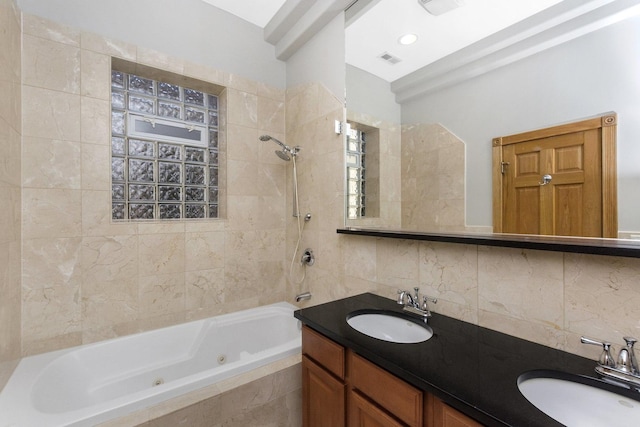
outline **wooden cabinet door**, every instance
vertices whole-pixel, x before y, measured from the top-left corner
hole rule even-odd
[[[433,427],[483,427],[481,424],[451,407],[447,405],[439,399],[434,397],[433,400]]]
[[[345,409],[346,387],[344,383],[333,376],[306,356],[302,356],[302,364],[303,402],[303,427],[345,427]]]
[[[348,427],[403,427],[404,425],[388,414],[379,407],[356,391],[352,390],[349,393]]]

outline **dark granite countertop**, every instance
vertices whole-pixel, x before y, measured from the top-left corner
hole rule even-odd
[[[562,425],[540,411],[524,398],[517,387],[517,379],[520,374],[535,369],[554,370],[595,377],[595,361],[524,340],[435,313],[428,322],[434,333],[433,337],[425,342],[413,344],[398,344],[371,338],[352,329],[346,322],[347,315],[355,310],[372,309],[390,310],[402,313],[401,306],[389,299],[367,293],[295,311],[295,317],[313,329],[371,361],[421,390],[432,393],[451,406],[488,426],[546,427]]]

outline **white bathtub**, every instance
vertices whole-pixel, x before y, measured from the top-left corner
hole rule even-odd
[[[23,358],[0,395],[0,427],[19,427],[92,426],[156,404],[300,352],[301,344],[300,326],[293,316],[295,307],[285,302],[270,305],[73,348]]]

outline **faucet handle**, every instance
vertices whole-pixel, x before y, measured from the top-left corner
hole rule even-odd
[[[611,343],[607,342],[602,342],[591,339],[583,336],[581,339],[581,343],[585,344],[589,344],[602,346],[603,350],[599,358],[598,363],[604,366],[615,367],[616,363],[611,353]]]
[[[437,299],[432,297],[424,296],[423,295],[423,300],[421,305],[421,309],[426,312],[429,312],[430,314],[430,311],[428,307],[428,303],[429,301],[435,303],[437,303]]]
[[[622,338],[626,341],[627,348],[629,355],[629,362],[631,366],[632,372],[636,373],[640,372],[636,356],[634,350],[634,345],[638,340],[632,337],[626,336]]]

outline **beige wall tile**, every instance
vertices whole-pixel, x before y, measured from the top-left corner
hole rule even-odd
[[[189,232],[185,234],[185,271],[189,271],[208,270],[223,267],[226,254],[225,243],[225,233],[221,232]]]
[[[258,97],[257,109],[258,113],[258,128],[267,131],[281,133],[285,131],[285,102],[263,97]]]
[[[634,319],[640,319],[640,289],[637,282],[640,277],[640,260],[635,258],[604,257],[576,254],[565,254],[565,263],[566,329],[575,334],[581,334],[597,339],[623,344],[622,336],[640,336],[640,325]]]
[[[22,164],[22,183],[24,187],[29,188],[79,189],[81,184],[80,170],[81,166],[81,144],[75,141],[53,140],[41,138],[24,137],[23,142],[23,148],[24,158]]]
[[[178,233],[171,233],[169,234],[158,234],[140,235],[138,240],[139,250],[139,264],[138,269],[139,275],[143,277],[174,273],[183,273],[185,270],[185,238],[184,234]]]
[[[158,316],[165,316],[171,313],[184,313],[185,307],[185,277],[183,272],[141,277],[139,279],[139,292],[140,318],[150,318]]]
[[[454,313],[467,313],[465,319],[473,323],[477,322],[477,316],[473,316],[472,313],[477,313],[478,295],[478,250],[476,246],[470,245],[452,245],[436,242],[425,242],[420,244],[420,289],[423,295],[427,295],[438,299],[437,306],[430,305],[435,310],[443,314]]]
[[[485,247],[479,246],[478,251],[478,275],[479,309],[485,311],[544,325],[554,328],[561,329],[564,323],[563,266],[563,254],[559,253],[505,248]]]
[[[82,97],[81,106],[81,138],[83,143],[89,143],[105,145],[109,145],[111,140],[110,136],[111,132],[110,123],[111,116],[110,101],[86,97]]]
[[[227,120],[229,124],[234,124],[256,128],[258,121],[258,109],[257,105],[258,101],[258,97],[254,94],[232,89],[227,89]]]
[[[23,237],[27,239],[61,237],[76,237],[81,235],[81,190],[55,189],[35,189],[25,188],[23,192]]]
[[[109,145],[84,144],[81,144],[81,187],[85,190],[95,190],[110,191],[110,170],[108,167],[110,155],[110,149]]]
[[[86,50],[81,50],[81,94],[84,96],[106,100],[110,100],[110,84],[111,62],[110,56]]]
[[[23,86],[22,96],[23,100],[23,135],[36,137],[74,141],[80,141],[80,96],[56,91],[28,86]]]
[[[23,84],[75,94],[80,94],[80,48],[36,37],[25,35],[23,39]]]
[[[83,32],[81,34],[81,48],[87,50],[99,53],[132,61],[136,61],[137,51],[136,46],[123,42],[106,38],[93,33]]]
[[[206,316],[209,317],[208,310],[225,303],[225,280],[224,267],[206,270],[192,271],[185,273],[185,299],[186,309],[191,312],[190,318],[194,318],[201,309],[207,312]]]
[[[23,239],[23,250],[22,259],[23,263],[22,278],[22,286],[24,291],[41,289],[58,286],[64,286],[74,288],[80,288],[82,280],[82,239],[78,237],[69,238]]]
[[[23,16],[23,32],[29,35],[38,37],[52,41],[62,43],[73,46],[78,47],[80,46],[80,31],[71,27],[65,26],[55,22],[36,16],[24,13]]]

